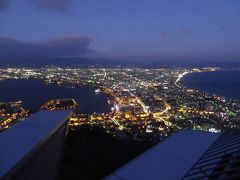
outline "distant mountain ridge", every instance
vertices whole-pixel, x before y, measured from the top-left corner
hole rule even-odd
[[[218,60],[201,61],[181,60],[169,60],[167,59],[163,60],[147,58],[148,59],[141,59],[133,58],[131,61],[131,58],[125,59],[119,59],[112,60],[114,59],[99,58],[77,57],[54,57],[50,58],[44,57],[27,57],[29,58],[23,57],[0,57],[0,67],[31,67],[35,68],[44,67],[50,65],[50,66],[67,67],[92,67],[90,66],[99,67],[114,67],[118,66],[127,67],[135,66],[152,68],[157,67],[204,67],[209,66],[232,67],[240,67],[240,60],[225,61],[223,60],[218,61]]]

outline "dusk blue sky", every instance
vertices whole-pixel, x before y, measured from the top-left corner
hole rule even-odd
[[[14,53],[24,55],[32,54],[33,55],[43,54],[47,56],[96,56],[119,59],[130,56],[145,57],[174,58],[172,59],[185,58],[208,57],[209,59],[219,57],[229,58],[236,57],[240,57],[240,0],[0,0],[0,55],[7,56]]]

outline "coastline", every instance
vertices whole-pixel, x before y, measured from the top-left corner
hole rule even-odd
[[[214,71],[198,72],[189,72],[183,75],[178,82],[179,85],[184,88],[196,90],[200,92],[225,98],[227,99],[236,100],[240,100],[240,94],[236,94],[234,95],[229,92],[229,89],[233,90],[231,91],[236,91],[239,86],[235,86],[235,84],[233,84],[231,89],[229,85],[225,85],[224,83],[228,82],[227,80],[228,76],[224,74],[231,73],[240,73],[240,69],[238,68],[222,69],[222,68]],[[221,81],[218,79],[222,78],[226,81]],[[212,85],[213,84],[217,84],[219,87]],[[235,83],[240,85],[240,80],[239,83]],[[224,73],[220,75],[219,73]],[[198,73],[199,74],[201,75],[199,77]],[[202,83],[202,86],[199,85]],[[236,90],[232,89],[236,88]],[[211,84],[211,86],[208,85]],[[195,83],[198,82],[200,83]]]
[[[74,88],[72,86],[64,85],[60,85],[55,83],[51,84],[47,84],[41,79],[20,79],[21,83],[19,87],[18,80],[10,79],[12,80],[6,80],[0,81],[1,85],[1,94],[6,94],[6,96],[1,96],[0,98],[2,102],[14,102],[19,100],[23,100],[23,107],[33,110],[34,112],[38,110],[43,105],[49,101],[53,99],[57,99],[61,97],[63,98],[71,98],[77,101],[80,105],[79,110],[85,113],[95,113],[93,112],[102,113],[106,113],[110,111],[110,108],[108,104],[108,97],[109,95],[104,92],[98,95],[95,94],[96,87],[92,86],[83,85],[79,85]],[[28,93],[31,86],[32,91],[34,95]],[[97,104],[101,104],[102,106],[97,107]],[[19,91],[24,93],[19,94]],[[11,94],[7,93],[11,91]],[[69,93],[63,93],[67,91]]]
[[[185,76],[190,73],[192,72],[185,71],[184,73],[180,74],[174,84],[180,88],[180,87],[184,87],[181,82],[184,77]],[[178,83],[179,83],[179,84],[178,85]]]

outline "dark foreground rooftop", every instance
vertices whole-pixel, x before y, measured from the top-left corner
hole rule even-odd
[[[149,179],[165,180],[186,179],[235,179],[240,177],[240,133],[237,131],[234,132],[214,133],[200,131],[182,130],[171,136],[164,141],[156,145],[138,157],[105,178],[112,180]],[[67,118],[70,112],[63,111],[59,112],[49,111],[42,111],[25,120],[21,123],[6,131],[0,134],[0,179],[12,179],[25,180],[32,179],[36,180],[49,179],[56,179],[59,165],[59,160],[62,153],[62,148],[65,141],[68,124]],[[82,170],[77,167],[77,171]]]
[[[137,158],[116,171],[106,178],[110,180],[146,179],[170,180],[181,179],[219,179],[226,179],[234,177],[239,177],[239,167],[240,134],[224,133],[212,133],[199,131],[183,130],[168,138],[163,142],[158,144]],[[234,170],[231,175],[229,174],[230,170]],[[228,163],[231,161],[236,163]]]
[[[57,156],[60,154],[60,147],[63,142],[66,130],[67,124],[67,118],[70,112],[65,111],[61,111],[56,112],[52,111],[43,111],[35,114],[8,130],[7,130],[0,134],[0,179],[4,178],[23,179],[28,179],[28,177],[35,179],[39,179],[48,177],[55,176],[58,158]]]

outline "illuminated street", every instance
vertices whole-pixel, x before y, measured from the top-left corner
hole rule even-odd
[[[240,103],[236,100],[227,99],[195,90],[186,88],[181,85],[181,79],[186,75],[190,73],[198,73],[217,70],[220,68],[210,68],[188,69],[181,68],[171,69],[156,69],[134,68],[65,68],[49,67],[40,69],[20,68],[10,68],[0,69],[1,81],[9,79],[41,79],[47,84],[55,84],[59,86],[74,88],[78,86],[88,86],[95,87],[96,95],[100,93],[106,93],[108,96],[108,102],[111,109],[110,113],[100,114],[96,113],[85,116],[80,112],[74,110],[78,105],[74,99],[64,100],[52,100],[46,103],[42,108],[49,110],[59,110],[68,109],[74,111],[70,124],[73,129],[83,124],[97,125],[104,128],[107,132],[120,137],[126,133],[130,133],[135,137],[140,139],[157,135],[161,139],[180,129],[188,128],[209,131],[223,131],[229,128],[235,128],[239,127],[240,112],[239,111]],[[2,105],[1,114],[1,129],[9,128],[14,122],[18,122],[16,117],[23,118],[29,115],[25,113],[29,110],[20,111],[16,114],[9,113]],[[21,106],[21,102],[17,107]]]

